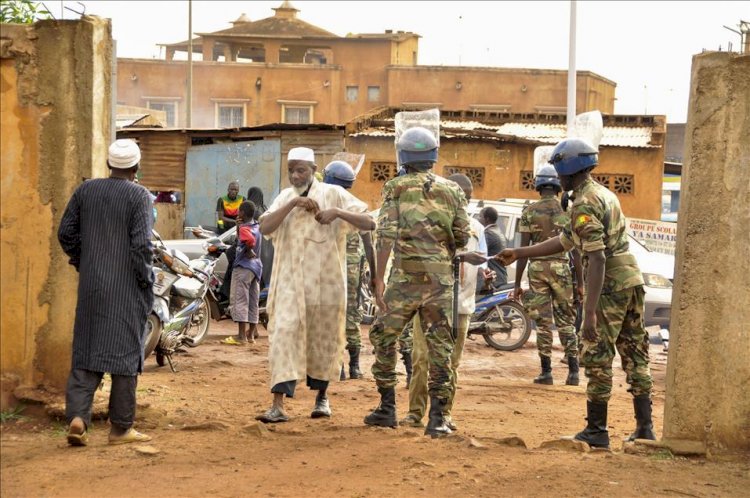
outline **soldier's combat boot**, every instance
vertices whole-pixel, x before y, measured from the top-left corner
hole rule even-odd
[[[587,443],[590,447],[597,448],[609,448],[609,437],[607,427],[607,403],[598,403],[587,401],[587,427],[582,431],[575,435],[574,439]]]
[[[401,351],[403,361],[406,373],[406,388],[409,388],[412,375],[412,357],[411,352],[407,351]]]
[[[579,369],[578,358],[572,356],[568,358],[568,364],[569,372],[565,383],[566,385],[579,386]]]
[[[541,365],[541,374],[532,381],[537,384],[552,385],[553,383],[553,379],[551,369],[551,357],[540,357]]]
[[[352,347],[348,349],[350,358],[349,367],[349,375],[350,379],[362,379],[363,375],[360,369],[359,362],[360,347]]]
[[[446,436],[452,432],[446,423],[444,416],[444,411],[446,403],[446,400],[431,396],[430,401],[429,420],[425,430],[424,434],[436,438]]]
[[[653,431],[652,412],[652,405],[650,395],[643,395],[635,396],[633,400],[636,422],[636,430],[629,436],[628,441],[633,441],[636,439],[642,439],[655,440],[656,437]]]
[[[397,427],[396,410],[395,388],[378,388],[381,398],[379,406],[364,418],[364,424],[369,425],[394,428]]]

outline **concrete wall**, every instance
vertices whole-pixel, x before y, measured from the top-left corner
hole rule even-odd
[[[536,191],[522,189],[521,176],[523,171],[533,171],[533,152],[536,145],[504,143],[497,144],[486,140],[452,139],[442,138],[438,164],[434,170],[444,176],[446,168],[457,166],[473,168],[485,168],[483,185],[475,185],[474,197],[480,199],[521,198],[538,199]],[[661,208],[661,189],[663,165],[663,149],[603,147],[600,154],[600,165],[594,171],[600,175],[633,175],[634,189],[632,194],[618,195],[625,214],[630,217],[659,220]],[[394,137],[346,137],[346,151],[354,153],[366,154],[366,159],[353,188],[353,193],[368,204],[373,209],[380,205],[383,182],[373,178],[373,163],[395,163]]]
[[[706,444],[710,453],[739,450],[750,451],[750,330],[748,318],[750,301],[750,178],[750,56],[725,53],[708,53],[694,56],[687,128],[676,256],[676,283],[673,294],[671,342],[669,351],[663,435],[666,441],[689,440]]]
[[[5,394],[17,384],[32,386],[63,387],[69,370],[73,320],[77,294],[77,273],[69,265],[57,242],[57,227],[70,195],[83,178],[106,176],[106,151],[110,136],[111,34],[110,21],[84,16],[80,21],[40,21],[32,26],[2,25],[0,36],[1,113],[2,217],[0,232],[2,267],[0,282],[2,297],[2,339],[0,349],[3,401],[7,401]]]

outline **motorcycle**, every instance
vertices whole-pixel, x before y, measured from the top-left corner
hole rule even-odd
[[[529,339],[531,332],[531,320],[522,305],[512,299],[513,284],[509,284],[489,294],[477,294],[476,308],[471,318],[467,336],[476,335],[481,335],[489,346],[502,351],[513,351],[522,347]]]
[[[148,317],[146,344],[144,350],[144,358],[155,352],[157,364],[163,366],[168,363],[172,371],[176,372],[172,359],[174,352],[182,346],[195,347],[202,343],[208,334],[210,309],[207,297],[208,286],[216,260],[205,256],[192,261],[179,251],[167,248],[157,232],[153,231],[154,237],[157,241],[153,268],[154,278],[153,290],[155,299],[152,311]]]
[[[222,289],[224,285],[224,277],[212,272],[209,282],[207,298],[210,311],[211,318],[217,321],[227,318],[232,318],[229,309],[229,297]],[[231,246],[226,245],[219,238],[214,237],[207,241],[207,253],[205,257],[217,259]],[[259,321],[265,328],[268,324],[268,315],[266,306],[269,289],[266,287],[260,290],[259,299]]]

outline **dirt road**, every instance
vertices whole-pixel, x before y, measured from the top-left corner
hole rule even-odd
[[[539,370],[533,339],[520,352],[502,353],[489,348],[482,339],[467,341],[454,417],[460,431],[453,437],[432,441],[416,429],[379,429],[363,426],[362,418],[378,403],[378,395],[369,370],[373,358],[369,347],[362,353],[367,379],[333,383],[329,391],[333,413],[332,420],[309,419],[315,394],[300,387],[297,398],[289,401],[290,423],[262,427],[253,418],[270,404],[265,331],[257,345],[246,348],[220,345],[219,340],[235,332],[231,322],[214,323],[206,343],[177,357],[179,374],[156,366],[152,356],[138,386],[138,429],[154,437],[146,448],[106,445],[107,423],[96,421],[88,448],[68,448],[63,424],[35,417],[3,422],[0,443],[2,497],[41,496],[374,496],[748,496],[750,492],[750,462],[737,459],[720,462],[674,457],[669,454],[634,455],[621,451],[621,442],[634,428],[631,400],[621,370],[617,369],[609,422],[614,452],[579,452],[540,448],[543,442],[578,431],[584,426],[585,387],[535,386],[529,381]],[[657,432],[661,431],[666,357],[659,346],[652,346],[652,368],[656,383],[654,415]],[[556,383],[564,380],[565,366],[560,364],[561,350],[557,344],[553,363]],[[406,413],[407,392],[402,383],[397,390],[399,417]],[[106,404],[106,389],[97,395],[98,404]]]

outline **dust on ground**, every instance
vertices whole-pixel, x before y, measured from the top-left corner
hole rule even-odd
[[[3,497],[30,496],[353,496],[606,496],[749,496],[750,462],[737,457],[723,461],[676,457],[663,450],[645,455],[622,452],[622,441],[634,428],[632,402],[617,358],[609,421],[613,452],[581,451],[540,448],[541,444],[585,427],[585,387],[563,386],[567,368],[559,362],[563,351],[556,343],[553,360],[554,386],[539,386],[531,383],[539,368],[533,339],[520,351],[506,353],[492,349],[480,338],[468,340],[462,363],[454,419],[460,430],[452,437],[432,440],[413,428],[390,429],[365,427],[363,417],[378,404],[379,397],[369,369],[374,358],[363,326],[363,368],[367,378],[332,383],[329,392],[333,416],[330,420],[309,418],[316,394],[300,385],[296,399],[287,401],[290,423],[264,426],[253,419],[270,405],[266,331],[256,345],[248,347],[225,346],[218,341],[236,332],[232,322],[211,323],[211,333],[205,343],[176,357],[178,374],[157,365],[151,356],[138,385],[137,429],[154,437],[144,445],[107,446],[107,422],[95,421],[88,448],[67,447],[64,422],[34,416],[3,422],[0,437],[0,490]],[[655,379],[654,410],[655,428],[660,432],[663,412],[666,358],[661,346],[652,346],[652,370]],[[400,374],[397,403],[399,418],[406,414],[409,396]],[[97,407],[106,406],[107,387],[97,394]]]

